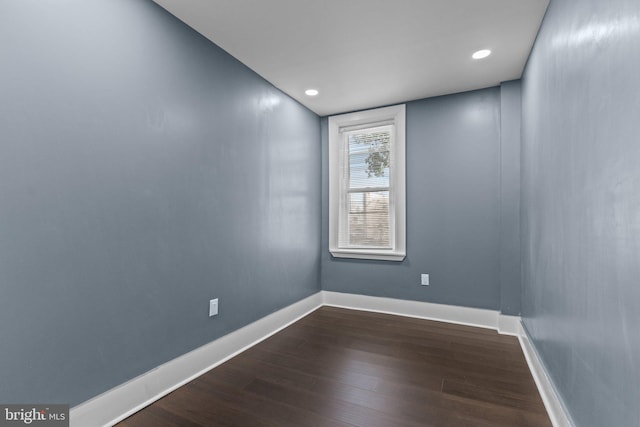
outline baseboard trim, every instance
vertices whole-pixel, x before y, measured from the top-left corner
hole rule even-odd
[[[574,425],[571,421],[551,381],[549,376],[534,347],[526,330],[521,323],[520,326],[521,333],[518,338],[526,360],[542,399],[547,412],[554,427],[573,427]]]
[[[522,335],[523,331],[521,324],[521,320],[520,316],[506,315],[500,314],[498,318],[498,327],[497,329],[500,334],[506,335],[510,335],[518,337]]]
[[[322,306],[327,306],[397,315],[491,329],[503,334],[517,336],[528,364],[554,427],[573,427],[569,420],[543,366],[520,321],[520,317],[503,315],[497,311],[491,310],[431,303],[326,291],[321,291],[308,297],[151,370],[146,373],[72,408],[70,412],[70,427],[107,427],[112,426],[178,388],[281,330]]]
[[[71,409],[70,414],[70,427],[93,427],[112,426],[178,388],[281,330],[320,307],[322,303],[322,293],[317,293],[226,335],[214,341],[176,358],[152,370]]]
[[[403,300],[384,297],[378,297],[326,291],[322,291],[324,305],[352,309],[396,315],[437,321],[498,330],[500,314],[496,311],[492,310],[448,305],[417,301]]]

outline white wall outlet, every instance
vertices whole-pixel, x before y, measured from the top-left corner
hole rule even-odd
[[[210,300],[209,309],[209,318],[218,314],[218,300],[217,298],[215,299]]]
[[[430,285],[429,280],[429,274],[421,274],[421,285],[425,286],[429,286]]]

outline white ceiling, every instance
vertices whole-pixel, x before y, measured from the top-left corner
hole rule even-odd
[[[422,98],[488,87],[520,77],[534,41],[549,0],[153,0],[232,55],[277,87],[321,116],[380,106]],[[475,50],[490,48],[494,53],[486,59],[474,60],[470,56]],[[314,98],[303,94],[306,88],[317,88],[321,93]]]

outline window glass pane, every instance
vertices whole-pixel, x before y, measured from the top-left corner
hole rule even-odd
[[[372,188],[389,187],[389,172],[391,133],[391,126],[382,127],[349,133],[348,140],[349,182],[349,188],[355,189],[362,188]]]
[[[348,194],[347,212],[348,230],[348,245],[359,247],[382,247],[386,248],[391,246],[390,239],[389,191],[378,191],[376,192],[370,192],[352,193]]]

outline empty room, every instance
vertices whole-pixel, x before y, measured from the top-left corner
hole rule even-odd
[[[53,0],[0,0],[0,425],[96,427],[303,426],[380,427],[431,426],[640,427],[640,2],[636,0]]]

